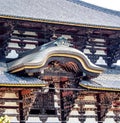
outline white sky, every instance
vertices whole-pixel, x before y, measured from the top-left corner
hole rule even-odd
[[[115,10],[120,11],[120,0],[81,0],[92,4],[93,4],[104,7],[106,8]]]

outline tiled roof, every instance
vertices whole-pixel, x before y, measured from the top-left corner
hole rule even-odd
[[[97,6],[93,4],[87,3],[83,1],[79,0],[67,0],[73,2],[79,5],[80,4],[82,6],[90,8],[95,10],[105,12],[103,13],[111,14],[115,15],[120,16],[120,11],[117,11],[105,8]]]
[[[7,18],[5,17],[10,18],[22,19],[42,21],[49,22],[63,23],[66,24],[89,26],[109,27],[114,28],[120,28],[120,12],[110,10],[101,8],[78,0],[0,0],[0,17]]]
[[[21,87],[36,87],[45,86],[47,83],[36,78],[30,77],[21,77],[14,75],[4,72],[0,71],[0,79],[1,77],[0,82],[0,86],[7,86],[5,87],[9,86],[13,86],[14,88],[14,86]]]
[[[102,89],[105,90],[114,90],[118,91],[119,90],[120,92],[120,70],[114,69],[106,69],[106,71],[98,76],[98,77],[93,79],[90,81],[83,81],[79,84],[82,84],[84,86],[85,84],[85,87],[90,88],[102,90]]]
[[[22,87],[36,87],[45,86],[47,83],[36,78],[30,77],[26,77],[18,76],[8,73],[7,72],[7,68],[6,63],[2,62],[0,62],[0,86],[4,86],[9,87],[7,86],[15,87],[13,86]]]

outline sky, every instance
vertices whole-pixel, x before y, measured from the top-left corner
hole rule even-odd
[[[92,4],[93,4],[104,7],[110,9],[120,11],[120,0],[81,0]]]

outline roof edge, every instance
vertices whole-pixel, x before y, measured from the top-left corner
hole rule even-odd
[[[93,90],[104,91],[111,91],[120,92],[120,89],[118,88],[112,88],[102,87],[98,87],[94,86],[86,85],[80,83],[79,85],[84,88]]]
[[[28,87],[32,88],[39,87],[45,87],[47,85],[45,84],[8,84],[10,83],[6,84],[7,83],[4,84],[0,83],[0,87]]]
[[[3,19],[17,20],[24,21],[39,22],[53,24],[57,24],[61,25],[59,24],[63,25],[74,26],[78,27],[82,27],[97,28],[103,29],[114,30],[120,30],[120,27],[114,27],[110,26],[98,25],[87,24],[77,23],[72,22],[62,21],[48,20],[43,19],[31,18],[23,17],[8,15],[0,15],[0,18]]]
[[[107,8],[97,5],[83,1],[84,0],[68,0],[66,1],[72,2],[76,4],[80,4],[82,6],[93,9],[94,10],[106,13],[106,14],[110,14],[115,16],[119,16],[120,18],[120,11],[114,10]]]
[[[92,66],[94,65],[87,59],[88,58],[83,55],[85,54],[80,54],[80,53],[75,55],[75,53],[74,55],[75,51],[73,53],[67,54],[69,53],[58,53],[56,49],[55,48],[54,52],[49,53],[48,50],[46,56],[44,59],[44,61],[43,59],[40,65],[39,61],[37,64],[33,65],[33,63],[29,64],[31,63],[22,64],[19,66],[18,67],[14,66],[8,69],[10,70],[7,70],[11,73],[15,73],[26,69],[32,69],[39,68],[43,67],[49,58],[54,57],[66,57],[75,59],[81,63],[83,68],[87,71],[100,74],[101,73],[105,70],[104,69],[100,67],[96,66]],[[49,48],[51,49],[54,47]],[[77,50],[76,53],[78,53]],[[49,49],[45,49],[47,50]]]

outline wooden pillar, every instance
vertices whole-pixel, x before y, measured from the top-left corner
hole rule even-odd
[[[97,105],[96,103],[97,110],[96,114],[97,112],[97,119],[98,123],[103,123],[104,121],[109,108],[110,108],[110,104],[109,97],[106,97],[106,93],[100,93],[96,94],[96,99]]]
[[[98,123],[103,123],[101,117],[101,103],[100,94],[97,94],[96,98],[97,102],[97,117]]]
[[[114,111],[113,111],[115,115],[114,120],[116,123],[120,123],[120,109],[119,111],[120,105],[120,94],[115,94],[118,96],[114,99],[113,104]]]
[[[60,120],[61,118],[61,123],[66,123],[66,119],[64,109],[64,103],[62,95],[63,90],[60,90],[60,104],[61,112],[61,116]],[[60,88],[63,88],[63,84],[64,83],[60,82]]]
[[[20,123],[25,123],[25,118],[24,114],[23,103],[21,101],[19,104],[19,119]],[[23,98],[21,93],[21,89],[19,92],[19,100],[22,100]]]

